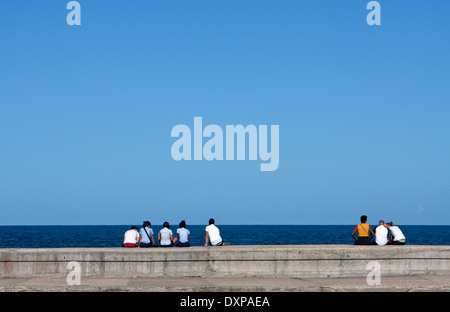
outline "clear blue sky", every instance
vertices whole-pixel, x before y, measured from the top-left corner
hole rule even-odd
[[[211,216],[220,224],[356,224],[362,214],[367,214],[371,225],[382,219],[399,224],[450,224],[450,31],[450,1],[381,1],[382,26],[368,26],[366,22],[368,0],[282,0],[247,0],[213,1],[209,0],[131,1],[79,0],[82,8],[82,26],[68,26],[66,22],[68,0],[27,1],[1,0],[0,10],[0,224],[139,224],[145,219],[157,224],[167,221],[177,223],[184,218],[188,224],[205,224]],[[278,171],[262,173],[259,169],[260,161],[173,161],[170,152],[174,140],[170,135],[172,127],[178,124],[193,126],[193,116],[202,116],[204,124],[280,125],[280,161]]]

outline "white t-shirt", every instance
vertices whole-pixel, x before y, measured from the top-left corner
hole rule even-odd
[[[160,243],[162,245],[171,245],[171,243],[170,236],[173,235],[173,231],[167,228],[162,228],[159,233],[161,238]]]
[[[378,245],[382,246],[387,244],[388,242],[387,236],[388,234],[388,229],[383,225],[379,225],[375,230],[375,241],[377,244]]]
[[[405,237],[400,229],[396,226],[390,226],[390,230],[393,237],[394,237],[394,241],[405,240]]]
[[[219,229],[213,224],[211,224],[205,228],[205,231],[209,233],[209,237],[211,244],[211,245],[215,245],[219,244],[222,240]]]
[[[139,233],[135,230],[129,230],[125,232],[125,235],[124,244],[127,243],[137,244],[137,240],[139,236]]]
[[[178,228],[177,230],[177,234],[179,234],[180,240],[178,240],[182,243],[188,242],[188,236],[190,235],[190,231],[185,228]]]

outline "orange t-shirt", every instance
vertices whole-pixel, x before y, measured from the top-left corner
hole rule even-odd
[[[361,237],[368,237],[369,235],[369,225],[364,223],[360,223],[362,224],[358,224],[357,229],[358,227],[358,236]]]

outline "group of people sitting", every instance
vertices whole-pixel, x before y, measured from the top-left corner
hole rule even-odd
[[[189,242],[190,232],[186,227],[186,223],[184,220],[180,222],[179,227],[176,231],[177,235],[175,238],[168,222],[164,222],[163,227],[159,232],[157,237],[159,244],[155,244],[154,234],[149,221],[144,221],[142,228],[138,231],[138,227],[132,226],[130,230],[126,231],[124,236],[123,247],[191,247]],[[360,217],[361,223],[356,226],[351,235],[355,240],[355,245],[379,245],[381,246],[390,244],[397,245],[405,245],[406,239],[403,233],[398,226],[394,226],[392,222],[386,223],[381,219],[374,232],[371,227],[367,222],[367,216],[364,215]],[[204,246],[220,246],[224,244],[219,230],[215,225],[215,220],[211,218],[208,225],[205,229],[205,242]],[[358,232],[358,237],[354,236]],[[375,237],[375,240],[371,240]]]
[[[367,216],[364,215],[360,217],[361,223],[356,226],[352,232],[352,236],[355,240],[355,245],[377,245],[381,246],[390,244],[395,245],[405,245],[406,239],[403,233],[398,226],[394,226],[392,222],[386,223],[382,220],[379,221],[379,225],[375,228],[374,232],[368,223],[367,225]],[[354,236],[357,231],[358,233],[358,237]],[[372,241],[372,237],[376,237],[374,241]]]
[[[190,232],[186,227],[186,223],[184,220],[180,222],[176,237],[175,238],[168,222],[164,222],[163,227],[159,232],[157,237],[159,244],[155,244],[154,234],[149,221],[144,221],[142,228],[138,231],[138,227],[132,226],[130,230],[126,231],[124,236],[123,247],[189,247],[191,246],[189,242]],[[223,245],[223,241],[220,235],[220,230],[215,225],[215,220],[211,218],[209,221],[209,225],[205,228],[205,247],[209,244],[213,246],[219,246]]]

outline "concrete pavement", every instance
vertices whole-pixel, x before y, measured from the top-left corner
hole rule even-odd
[[[450,292],[450,275],[425,275],[419,276],[381,276],[379,285],[368,285],[366,278],[359,277],[349,278],[255,278],[218,277],[162,278],[92,278],[82,277],[79,285],[69,286],[66,279],[59,276],[51,277],[51,276],[27,278],[0,278],[0,292],[16,292],[20,291],[31,292],[104,292],[108,291],[121,292],[262,292],[381,292]]]

